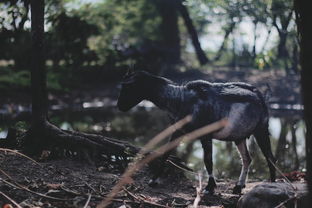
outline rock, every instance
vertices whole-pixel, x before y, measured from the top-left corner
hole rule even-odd
[[[244,195],[239,199],[237,207],[240,208],[268,208],[275,207],[279,205],[284,202],[288,204],[293,203],[295,198],[299,199],[301,197],[307,193],[307,189],[305,184],[301,183],[293,183],[292,185],[285,183],[277,182],[279,183],[264,183],[257,185],[250,191]]]

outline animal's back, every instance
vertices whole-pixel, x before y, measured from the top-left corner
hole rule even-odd
[[[206,81],[200,80],[192,81],[186,84],[187,89],[196,91],[196,92],[201,99],[208,99],[213,96],[219,99],[223,99],[227,101],[235,103],[236,102],[255,102],[259,103],[265,107],[266,107],[265,101],[263,96],[261,92],[255,87],[249,84],[240,82],[218,83],[211,83]]]
[[[211,108],[211,112],[214,116],[215,121],[225,117],[227,117],[230,125],[219,131],[214,133],[214,138],[217,139],[231,141],[235,141],[250,136],[258,124],[263,121],[264,117],[267,117],[267,108],[263,96],[254,86],[244,83],[239,82],[223,83],[212,83],[204,81],[194,81],[189,83],[185,86],[190,90],[194,90],[203,102],[209,104],[202,107],[206,107]]]

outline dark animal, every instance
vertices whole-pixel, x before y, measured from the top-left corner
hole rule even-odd
[[[212,146],[212,139],[235,142],[242,159],[242,167],[240,177],[233,191],[235,193],[240,193],[245,184],[251,160],[246,144],[246,140],[250,135],[254,135],[259,146],[267,160],[270,172],[271,182],[275,181],[275,169],[272,163],[276,161],[273,156],[269,139],[268,124],[268,110],[262,95],[256,88],[248,84],[239,82],[223,83],[212,83],[205,81],[198,80],[189,82],[183,85],[178,85],[167,79],[149,74],[145,72],[137,72],[125,77],[122,86],[118,101],[118,108],[122,111],[127,111],[138,104],[143,100],[148,100],[152,102],[160,108],[168,112],[174,122],[183,118],[187,115],[192,115],[192,121],[185,126],[182,130],[175,132],[172,136],[171,140],[177,138],[183,134],[194,130],[224,118],[228,118],[228,125],[222,129],[200,138],[204,152],[204,161],[209,177],[208,184],[205,189],[205,193],[214,193],[214,189],[216,185],[213,175]],[[161,174],[162,170],[158,171],[149,184],[154,185],[158,183],[158,179]],[[167,158],[169,154],[166,154],[163,159]]]

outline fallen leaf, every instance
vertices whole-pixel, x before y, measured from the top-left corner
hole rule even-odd
[[[58,189],[62,187],[62,184],[46,184],[46,186],[50,189]]]

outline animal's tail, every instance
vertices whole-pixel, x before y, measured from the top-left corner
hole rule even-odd
[[[268,103],[271,97],[272,93],[271,89],[268,84],[267,87],[268,87],[267,89],[263,94],[261,91],[256,88],[253,89],[253,92],[256,93],[259,99],[259,104],[262,105],[264,112],[264,114],[261,114],[262,120],[261,118],[262,122],[260,122],[264,125],[265,124],[267,125],[269,117],[269,112]]]

